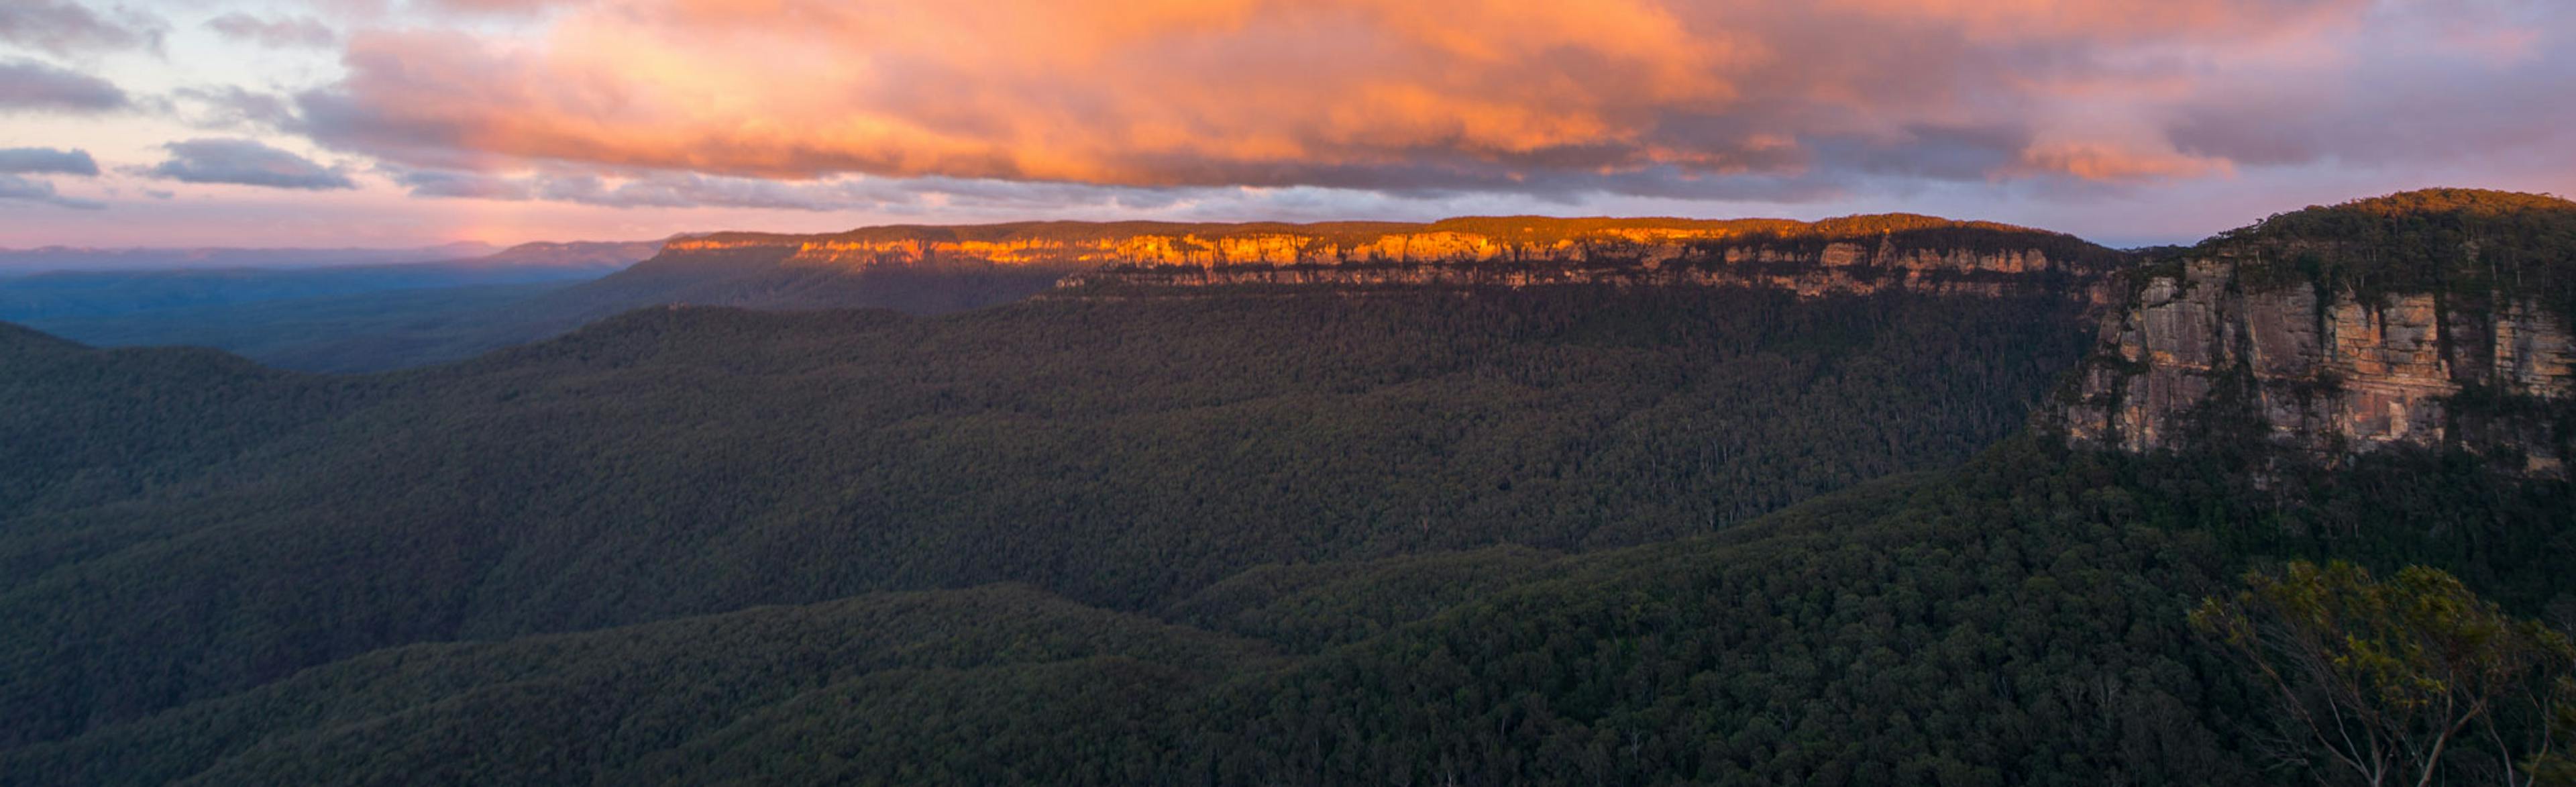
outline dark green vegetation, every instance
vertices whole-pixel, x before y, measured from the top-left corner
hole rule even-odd
[[[2428,189],[2285,213],[2202,242],[2194,252],[2254,263],[2245,269],[2251,281],[2312,281],[2327,293],[2348,289],[2363,293],[2434,292],[2484,299],[2497,293],[2536,300],[2566,316],[2576,311],[2576,231],[2576,202],[2547,195],[2465,189]]]
[[[2386,574],[2429,562],[2518,618],[2576,618],[2576,494],[2565,481],[2503,479],[2468,457],[2382,451],[2338,469],[2286,469],[2215,434],[2186,451],[2132,457],[2071,450],[2019,427],[2085,343],[2074,293],[2000,299],[1890,295],[1803,300],[1764,290],[1563,287],[1515,291],[1226,289],[1053,298],[934,318],[865,310],[775,314],[705,308],[650,309],[457,365],[361,378],[284,374],[207,351],[102,351],[0,328],[0,415],[0,632],[0,784],[317,783],[1619,783],[2029,785],[2308,783],[2330,770],[2280,759],[2275,692],[2188,623],[2191,609],[2282,559],[2345,560]]]
[[[2248,571],[2246,590],[2208,600],[2191,614],[2192,626],[2226,644],[2262,677],[2255,683],[2274,691],[2284,712],[2283,741],[2319,761],[2320,770],[2374,784],[2481,783],[2526,784],[2525,768],[2551,749],[2550,713],[2576,699],[2566,693],[2576,651],[2565,633],[2505,613],[2444,571],[2411,565],[2385,581],[2350,563],[2295,561],[2280,572]]]
[[[2303,771],[2273,769],[2269,695],[2184,623],[2196,598],[2224,590],[2238,562],[2209,537],[2199,498],[2149,491],[2174,461],[2074,455],[2024,439],[2008,442],[1955,471],[1866,485],[1715,534],[1567,557],[1512,547],[1251,571],[1139,614],[1105,611],[1022,586],[884,594],[485,644],[422,644],[357,656],[256,688],[0,756],[0,772],[150,784],[193,773],[213,782],[482,782],[522,778],[615,784],[722,780],[987,783],[1522,782],[1893,784],[2230,784],[2309,781]],[[2384,489],[2360,502],[2403,504],[2411,492]]]
[[[204,352],[85,351],[22,335],[11,344],[60,368],[0,379],[0,430],[44,438],[10,442],[11,509],[0,523],[0,624],[31,633],[5,642],[6,741],[41,740],[262,684],[303,668],[402,643],[563,631],[890,590],[1020,581],[1086,604],[1131,611],[1155,610],[1258,564],[1360,559],[1508,542],[1564,551],[1645,543],[1699,533],[1867,478],[1950,463],[2015,427],[2080,344],[2063,300],[1977,302],[1898,296],[1811,301],[1751,290],[1622,292],[1569,289],[1512,293],[1421,292],[1364,297],[1037,302],[934,320],[873,311],[764,314],[723,309],[655,309],[462,365],[382,377],[316,378],[270,372]]]

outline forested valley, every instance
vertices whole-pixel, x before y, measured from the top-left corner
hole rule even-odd
[[[2226,401],[2212,401],[2176,449],[2128,453],[2072,444],[2044,426],[2110,309],[2082,293],[1821,295],[1753,288],[1560,287],[1065,293],[949,315],[656,306],[456,364],[356,377],[281,372],[207,349],[98,349],[0,325],[0,575],[0,784],[1254,783],[2011,785],[2367,783],[2370,761],[2303,732],[2310,703],[2358,697],[2381,750],[2410,752],[2455,721],[2430,760],[2383,765],[2406,782],[2544,784],[2569,777],[2576,691],[2576,493],[2563,474],[2510,475],[2461,446],[2393,447],[2311,465],[2284,462]],[[2493,229],[2476,194],[2364,222],[2410,260],[2459,251],[2421,238]],[[2502,207],[2516,232],[2475,234],[2516,267],[2576,259],[2564,201]],[[2349,218],[2298,215],[2238,233],[2292,246]],[[2370,261],[2318,254],[2306,273],[2349,278]],[[2564,412],[2567,400],[2520,396],[2512,405]],[[2477,714],[2425,712],[2475,699]]]

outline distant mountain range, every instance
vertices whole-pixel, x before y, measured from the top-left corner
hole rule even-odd
[[[295,248],[114,248],[53,246],[25,249],[0,249],[0,277],[54,271],[80,272],[198,268],[249,268],[278,269],[375,265],[460,260],[491,256],[505,249],[490,244],[470,241],[415,248],[349,248],[327,249]]]
[[[500,307],[616,272],[656,252],[660,242],[586,243],[530,243],[474,256],[441,261],[313,266],[195,267],[143,270],[95,269],[55,271],[0,279],[0,318],[102,346],[196,345],[216,347],[276,363],[306,346],[406,330]],[[239,260],[314,260],[341,252],[225,250],[219,253],[184,253],[193,263]],[[119,265],[148,258],[149,252],[96,252]],[[407,365],[408,358],[384,358],[380,366]],[[440,247],[450,251],[474,251],[479,245]]]
[[[1998,224],[1887,214],[1824,221],[1470,217],[1423,224],[1383,222],[1281,223],[1045,222],[957,226],[890,226],[814,235],[724,233],[674,238],[647,260],[593,281],[542,290],[483,291],[435,301],[407,297],[399,320],[317,332],[313,313],[340,314],[354,305],[341,300],[281,319],[268,315],[223,315],[236,323],[290,322],[308,342],[242,341],[227,345],[273,365],[315,371],[374,371],[447,361],[553,336],[630,309],[667,303],[772,309],[883,308],[924,315],[970,310],[1037,296],[1096,297],[1228,284],[1360,288],[1421,285],[1496,287],[1583,282],[1707,286],[1749,284],[1814,294],[1871,292],[1886,287],[1972,293],[2033,292],[2100,280],[2123,256],[2070,236]],[[79,338],[126,343],[132,336],[93,324],[37,323]]]

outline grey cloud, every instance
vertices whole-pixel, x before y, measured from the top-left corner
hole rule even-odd
[[[27,178],[12,174],[0,174],[0,200],[32,202],[77,209],[102,209],[106,205],[96,201],[62,197],[58,195],[52,183],[38,179]]]
[[[0,60],[0,110],[42,110],[95,112],[119,109],[129,106],[130,102],[125,92],[106,80],[56,67],[36,60]]]
[[[2029,130],[2010,125],[1952,126],[1916,123],[1903,129],[1901,134],[1885,138],[1854,135],[1825,137],[1814,142],[1816,157],[1831,166],[1865,173],[1957,181],[1981,180],[2014,164],[2031,142]]]
[[[419,170],[388,165],[377,167],[378,171],[409,190],[413,197],[487,199],[517,201],[530,200],[536,189],[532,178],[513,178],[481,173],[438,170]]]
[[[91,176],[99,175],[99,170],[93,158],[86,151],[77,149],[65,150],[45,148],[0,148],[0,174],[57,174]]]
[[[2304,165],[2327,160],[2359,164],[2437,161],[2521,155],[2551,156],[2568,154],[2568,128],[2576,128],[2576,106],[2568,102],[2568,88],[2576,82],[2576,36],[2562,36],[2563,41],[2532,60],[2508,66],[2472,63],[2371,63],[2356,78],[2341,84],[2287,84],[2241,85],[2208,96],[2186,108],[2169,132],[2178,149],[2193,154],[2224,157],[2246,165]]]
[[[145,175],[191,183],[219,183],[308,190],[355,189],[356,185],[347,175],[294,154],[250,140],[232,139],[197,139],[164,145],[171,154],[170,160],[143,170]]]
[[[1140,209],[1162,208],[1190,198],[1235,191],[1230,188],[1147,188],[931,177],[902,179],[852,178],[784,181],[667,171],[601,173],[568,171],[517,176],[384,165],[376,169],[417,197],[566,202],[620,208],[678,208],[717,207],[825,211],[865,209],[900,212],[936,204],[943,209],[1004,210],[1041,210],[1083,205]]]
[[[141,48],[154,51],[160,51],[166,27],[160,19],[124,10],[112,16],[99,14],[79,4],[44,0],[9,0],[0,4],[0,41],[56,55]]]
[[[2309,73],[2298,79],[2235,80],[2194,96],[2167,130],[2178,149],[2188,153],[2223,157],[2252,166],[2298,166],[2330,161],[2364,165],[2491,160],[2513,169],[2576,163],[2568,129],[2576,128],[2576,104],[2568,101],[2569,85],[2576,85],[2576,5],[2555,0],[2480,0],[2476,2],[2387,4],[2380,10],[2379,25],[2356,44],[2371,54],[2342,71]]]
[[[174,106],[187,108],[182,119],[201,128],[263,130],[284,128],[294,123],[296,115],[287,98],[277,94],[254,91],[237,86],[181,87],[170,94]]]
[[[230,39],[255,43],[269,48],[326,47],[338,41],[337,33],[319,20],[311,17],[288,17],[265,19],[244,13],[234,12],[207,21],[208,27]]]

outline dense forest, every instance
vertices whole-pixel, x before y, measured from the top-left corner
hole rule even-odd
[[[1904,476],[1833,494],[1722,532],[1575,556],[1508,546],[1381,559],[1259,567],[1170,602],[1121,613],[1022,585],[872,594],[803,606],[769,607],[573,634],[406,646],[358,656],[253,689],[0,755],[0,771],[141,785],[193,775],[210,783],[482,783],[520,779],[603,783],[808,782],[1112,783],[1369,782],[1417,783],[2034,784],[2309,782],[2262,747],[2273,708],[2249,674],[2186,625],[2187,611],[2251,561],[2229,550],[2234,504],[2173,480],[2202,474],[2187,460],[2082,455],[2017,438],[1952,471]],[[2433,541],[2476,515],[2400,486],[2370,486],[2334,502],[2406,522]],[[2397,567],[2415,559],[2411,549],[2322,539],[2280,553]],[[2541,491],[2509,524],[2571,537],[2564,486]],[[2456,778],[2497,772],[2490,750],[2470,741],[2452,754]],[[2556,570],[2539,579],[2561,604],[2576,584]]]
[[[2576,202],[2548,195],[2467,189],[2426,189],[2277,214],[2261,222],[2214,236],[2192,249],[2192,254],[2241,260],[2256,282],[2309,281],[2327,292],[2350,290],[2363,293],[2428,292],[2482,299],[2495,294],[2532,298],[2566,316],[2576,316],[2576,237]]]
[[[6,642],[6,741],[38,741],[274,680],[302,668],[402,643],[573,630],[887,590],[1022,582],[1082,603],[1126,611],[1157,609],[1255,565],[1371,558],[1509,543],[1550,550],[1594,550],[1704,533],[1864,479],[1945,465],[2014,430],[2081,346],[2064,299],[1961,303],[1904,295],[1802,301],[1786,293],[1561,290],[1468,294],[1431,292],[1364,297],[1043,301],[938,319],[859,311],[771,314],[697,307],[640,311],[553,341],[449,367],[353,379],[284,374],[200,351],[91,351],[24,334],[9,341],[31,373],[0,380],[9,471],[0,536],[0,620],[40,635]]]
[[[2391,448],[2314,466],[2283,466],[2243,418],[2215,401],[2175,449],[2135,455],[2074,448],[2029,424],[2090,341],[2090,298],[2069,292],[1996,299],[1897,293],[1811,298],[1761,289],[1224,288],[1117,298],[1052,297],[948,315],[655,307],[457,364],[362,377],[293,374],[203,349],[102,350],[0,325],[0,451],[0,632],[0,784],[556,783],[1607,784],[2039,785],[2371,783],[2565,783],[2576,729],[2576,487],[2560,476],[2508,476],[2464,450]],[[2288,214],[2213,243],[2305,244],[2344,225]],[[2308,734],[2323,707],[2375,745],[2361,757]],[[2486,226],[2438,205],[2406,226]]]

